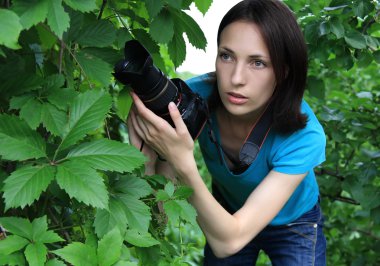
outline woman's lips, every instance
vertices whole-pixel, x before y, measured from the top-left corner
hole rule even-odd
[[[227,93],[228,98],[227,96],[229,102],[236,105],[241,105],[247,102],[248,100],[247,98],[242,95],[235,93]]]

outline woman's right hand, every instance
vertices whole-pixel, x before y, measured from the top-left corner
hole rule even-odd
[[[134,108],[134,106],[131,107],[127,120],[127,126],[128,130],[129,142],[131,144],[141,151],[147,158],[147,160],[145,163],[145,175],[152,175],[156,174],[155,172],[156,162],[158,157],[156,152],[150,147],[145,143],[143,141],[139,134],[142,134],[138,124],[136,120],[136,114]]]

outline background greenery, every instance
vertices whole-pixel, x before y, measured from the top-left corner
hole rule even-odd
[[[0,241],[0,265],[149,265],[201,265],[204,239],[195,221],[196,213],[185,199],[192,193],[188,188],[175,185],[160,176],[142,176],[144,157],[126,142],[125,122],[131,102],[127,89],[116,83],[112,76],[113,65],[123,57],[123,48],[125,41],[135,38],[145,45],[153,57],[155,64],[170,77],[184,77],[174,71],[181,64],[186,56],[185,35],[193,46],[203,50],[206,45],[206,38],[196,22],[184,12],[193,3],[204,14],[213,0],[145,0],[141,1],[59,0],[1,0],[0,15],[0,184],[2,199],[0,203],[0,224],[7,229],[7,237]],[[309,47],[310,67],[306,97],[324,126],[327,138],[327,161],[316,170],[322,197],[322,205],[326,218],[325,231],[328,243],[328,265],[379,265],[380,233],[379,120],[380,82],[379,71],[380,57],[379,46],[380,30],[378,1],[316,0],[289,1],[284,1],[295,13],[303,30]],[[201,173],[209,182],[209,177],[197,148],[196,154]],[[264,254],[259,261],[260,266],[269,263]]]

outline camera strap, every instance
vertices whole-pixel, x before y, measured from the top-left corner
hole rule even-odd
[[[253,126],[242,147],[239,154],[240,163],[243,165],[248,166],[252,164],[255,160],[271,128],[272,122],[272,116],[273,108],[272,103],[269,103],[264,111],[256,122]]]
[[[273,107],[271,102],[266,107],[266,108],[252,127],[252,128],[245,141],[240,151],[239,156],[239,161],[237,166],[235,167],[240,170],[237,172],[242,172],[254,162],[257,157],[260,150],[271,128],[272,123],[273,119],[272,117]],[[221,164],[223,163],[222,151],[228,158],[228,154],[226,154],[221,146],[218,142],[212,129],[210,119],[207,119],[208,128],[209,128],[208,132],[211,142],[215,144],[217,148],[218,153]]]

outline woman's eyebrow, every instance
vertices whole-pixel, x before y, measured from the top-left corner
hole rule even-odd
[[[264,55],[260,53],[256,53],[256,54],[249,55],[249,58],[254,59],[263,59],[268,60],[270,59],[269,56]],[[235,54],[235,52],[231,49],[227,47],[220,47],[219,50],[224,50],[232,54]]]

